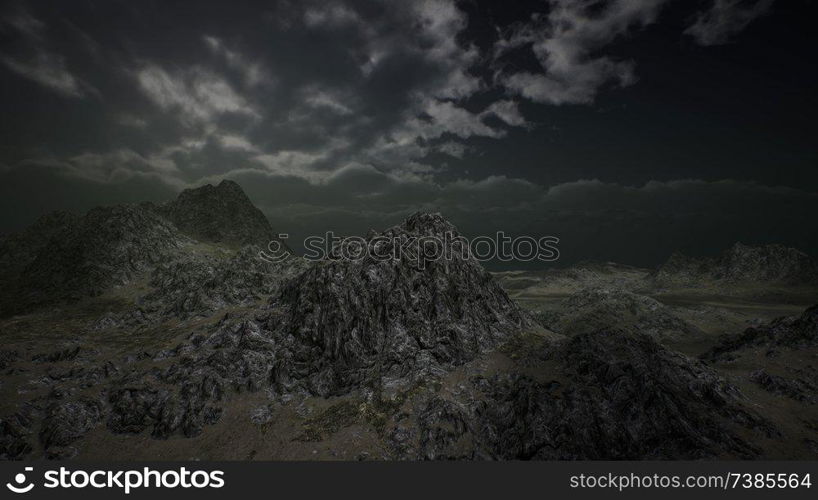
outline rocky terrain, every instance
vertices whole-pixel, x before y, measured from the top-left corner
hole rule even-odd
[[[746,329],[743,333],[725,336],[721,338],[719,343],[710,350],[705,356],[706,358],[717,359],[739,355],[743,351],[751,349],[764,351],[766,356],[775,356],[783,349],[803,351],[818,346],[818,306],[812,306],[799,316],[777,318],[769,323]]]
[[[54,213],[27,230],[0,241],[0,276],[4,280],[0,326],[0,457],[66,459],[583,459],[814,458],[818,447],[817,362],[815,288],[810,288],[810,259],[791,249],[734,247],[724,257],[701,264],[667,265],[653,271],[612,264],[585,263],[569,269],[491,274],[448,239],[450,258],[337,258],[351,249],[337,246],[327,259],[311,263],[293,255],[272,263],[259,254],[277,234],[235,183],[228,182],[186,191],[167,204],[104,207],[80,216]],[[367,235],[366,241],[386,256],[409,240],[458,231],[439,214],[416,213],[394,227]]]
[[[594,333],[579,335],[554,344],[541,346],[528,354],[535,357],[521,373],[508,373],[472,377],[457,398],[432,398],[421,408],[412,427],[395,429],[393,437],[403,446],[400,450],[413,458],[570,459],[691,459],[727,456],[750,458],[758,456],[762,450],[742,435],[776,437],[780,434],[771,423],[744,405],[740,391],[712,370],[698,362],[664,348],[646,335],[601,330]],[[542,371],[543,365],[549,365],[549,370]]]

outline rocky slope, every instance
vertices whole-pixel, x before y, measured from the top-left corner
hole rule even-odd
[[[419,403],[414,417],[393,429],[390,435],[395,452],[406,458],[445,459],[579,459],[602,460],[631,459],[694,459],[730,456],[744,458],[757,456],[760,450],[741,434],[748,433],[761,437],[775,437],[780,433],[766,420],[745,406],[738,390],[701,363],[664,348],[649,336],[612,331],[599,331],[577,336],[533,353],[533,371],[473,377],[453,396],[433,397]]]
[[[712,360],[732,358],[744,351],[751,349],[761,350],[768,356],[774,356],[783,349],[792,350],[803,350],[818,346],[818,304],[809,308],[802,314],[796,317],[780,317],[769,323],[747,329],[739,334],[721,336],[719,343],[702,356],[703,358]]]
[[[225,257],[216,257],[205,255],[187,255],[168,263],[161,263],[151,274],[149,284],[152,290],[140,299],[140,311],[148,314],[156,311],[162,317],[171,316],[184,319],[195,316],[206,317],[228,307],[251,305],[276,294],[282,282],[303,270],[307,265],[306,261],[295,257],[276,263],[260,258],[261,249],[254,245],[247,245],[233,255]]]
[[[15,292],[13,301],[5,312],[26,311],[36,307],[62,301],[75,301],[84,297],[95,296],[112,287],[125,285],[160,262],[169,258],[173,251],[182,247],[187,240],[172,225],[142,205],[95,208],[76,221],[65,225],[55,232],[39,250],[34,258],[19,274],[13,285]]]

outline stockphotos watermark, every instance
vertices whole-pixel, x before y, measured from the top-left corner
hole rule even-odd
[[[426,235],[418,236],[402,234],[396,235],[381,234],[368,238],[357,236],[340,237],[331,231],[319,236],[310,236],[304,240],[305,253],[303,257],[310,260],[351,261],[389,261],[398,260],[411,262],[423,269],[427,263],[441,260],[474,259],[478,261],[525,262],[535,261],[550,262],[558,260],[560,254],[557,246],[560,240],[554,236],[533,237],[527,235],[512,237],[501,231],[491,236],[484,236],[468,239],[454,232],[446,232],[442,235]],[[266,251],[260,251],[260,257],[269,262],[280,262],[290,257],[282,242],[288,238],[288,234],[279,234],[278,239],[270,242]]]
[[[57,469],[48,469],[43,473],[41,486],[48,489],[63,488],[82,489],[86,488],[105,489],[117,489],[129,494],[134,488],[183,488],[187,489],[222,488],[225,484],[223,471],[190,470],[184,467],[161,471],[147,467],[129,470],[98,470],[88,471],[61,467]],[[16,474],[13,482],[6,483],[7,489],[13,493],[24,494],[33,490],[38,485],[25,474],[34,472],[34,467],[25,467],[24,471]]]

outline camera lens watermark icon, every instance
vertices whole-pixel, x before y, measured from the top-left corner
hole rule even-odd
[[[279,240],[271,240],[268,244],[266,251],[263,250],[259,252],[259,256],[261,259],[271,263],[276,263],[285,261],[290,257],[290,253],[284,246],[283,241],[289,237],[287,233],[277,234]]]
[[[7,483],[6,485],[8,489],[15,493],[26,493],[30,491],[34,488],[34,483],[24,484],[27,479],[25,473],[19,473],[15,475],[15,481],[16,485],[11,483]],[[29,472],[33,471],[33,467],[25,467],[25,471]]]

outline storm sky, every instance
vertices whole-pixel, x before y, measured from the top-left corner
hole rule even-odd
[[[229,178],[237,181],[296,249],[301,238],[329,230],[342,234],[363,234],[370,228],[383,229],[418,209],[440,211],[470,237],[495,232],[560,237],[561,263],[598,259],[653,266],[675,249],[698,255],[713,254],[734,243],[784,243],[818,255],[818,175],[814,6],[808,0],[704,0],[421,1],[133,2],[71,0],[4,4],[0,11],[0,232],[16,231],[49,210],[82,211],[100,204],[168,200],[182,189]]]

